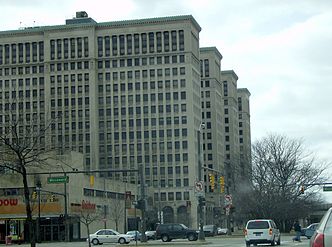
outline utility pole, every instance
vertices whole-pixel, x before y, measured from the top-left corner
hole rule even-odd
[[[40,222],[41,208],[40,209],[41,201],[41,190],[40,192],[41,186],[41,182],[39,181],[37,181],[36,188],[38,195],[37,193],[38,199],[38,212],[37,229],[37,242],[40,243],[41,243],[41,238],[40,234],[41,230],[40,226]]]
[[[104,224],[104,229],[107,229],[107,212],[106,197],[107,197],[106,194],[106,189],[105,178],[103,178],[104,195],[104,197],[105,200],[104,201],[105,205],[103,206],[104,214],[104,220],[103,218]]]
[[[201,181],[202,181],[202,170],[201,151],[201,130],[205,128],[205,125],[201,123],[198,130],[197,129],[197,134],[198,152],[198,180]],[[203,217],[203,199],[202,197],[198,197],[198,205],[199,223],[199,230],[198,239],[203,241],[204,239],[205,241],[205,235],[203,229],[204,220]]]
[[[143,165],[142,163],[139,167],[140,178],[141,194],[142,205],[141,209],[142,215],[142,231],[141,242],[147,242],[147,239],[145,234],[146,228],[145,212],[146,208],[145,188],[145,184],[143,170]]]
[[[67,198],[67,176],[66,172],[64,172],[64,176],[66,179],[66,181],[64,183],[64,212],[65,210],[64,214],[64,218],[65,232],[65,240],[66,242],[70,241],[69,237],[69,233],[68,218],[68,212],[67,203],[68,205]]]
[[[127,206],[126,208],[127,204],[126,206],[127,202],[127,178],[126,178],[123,180],[125,184],[125,190],[124,195],[125,193],[124,208],[124,233],[128,232],[127,231]]]

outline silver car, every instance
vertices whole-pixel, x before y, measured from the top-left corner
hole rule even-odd
[[[118,233],[118,232],[112,229],[103,229],[99,230],[93,234],[90,234],[90,240],[93,245],[97,245],[105,243],[117,243],[124,244],[128,243],[134,239],[133,236],[132,236],[125,234]]]
[[[311,237],[310,242],[310,247],[331,247],[332,245],[332,206],[325,214],[321,220],[319,225],[316,230],[313,236]]]

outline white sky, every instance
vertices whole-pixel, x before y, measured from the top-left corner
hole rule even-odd
[[[28,26],[58,25],[75,16],[76,11],[86,11],[90,17],[99,22],[192,14],[202,28],[200,35],[200,46],[216,46],[223,56],[221,70],[234,70],[239,77],[238,86],[248,88],[251,93],[251,116],[252,142],[270,133],[283,134],[291,138],[303,138],[308,149],[316,153],[319,158],[332,162],[332,112],[330,108],[332,103],[332,0],[188,0],[59,0],[55,1],[37,0],[0,0],[1,17],[0,30],[10,30]]]

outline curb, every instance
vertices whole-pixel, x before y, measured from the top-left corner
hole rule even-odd
[[[131,242],[125,246],[153,246],[170,245],[180,245],[178,244],[185,245],[207,245],[213,243],[209,241],[204,240],[206,241],[199,240],[195,241],[178,241],[174,240],[170,242],[164,242],[156,240],[157,241],[149,242],[137,242],[137,245],[135,242]]]

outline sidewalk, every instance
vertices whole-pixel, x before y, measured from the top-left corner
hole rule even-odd
[[[115,246],[113,245],[122,246],[162,246],[160,245],[180,246],[187,245],[185,246],[192,245],[206,245],[212,243],[207,239],[204,241],[189,241],[185,239],[181,239],[179,240],[173,240],[170,242],[165,243],[160,240],[149,241],[144,243],[137,241],[137,245],[135,241],[134,241],[128,244],[122,245],[118,243],[107,243],[106,246]],[[87,242],[81,241],[83,242],[47,242],[38,244],[35,246],[46,247],[79,247],[88,246]],[[18,245],[24,247],[28,247],[31,245],[29,244],[21,244],[23,245]],[[11,245],[15,245],[16,247],[16,244]],[[93,246],[92,243],[91,246]]]

